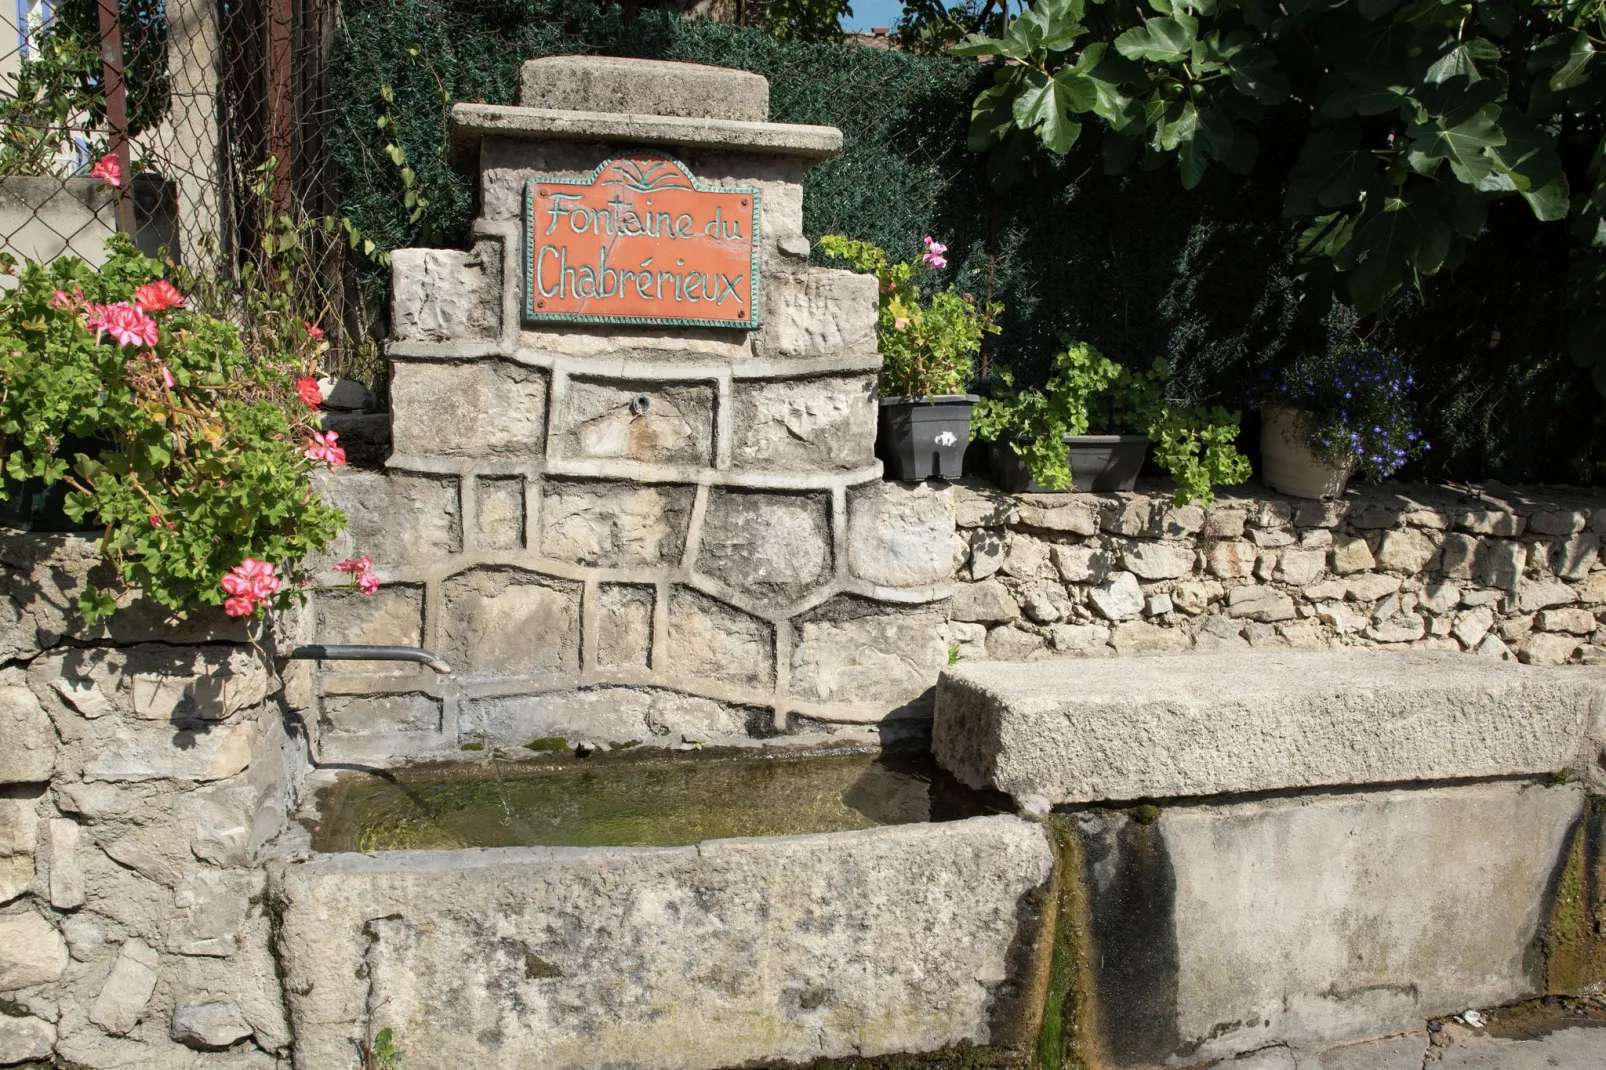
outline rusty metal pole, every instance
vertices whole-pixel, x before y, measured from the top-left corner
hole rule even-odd
[[[106,114],[109,131],[110,151],[117,159],[120,167],[121,181],[117,195],[117,228],[132,237],[136,228],[133,214],[131,152],[128,128],[127,91],[119,17],[118,0],[99,0],[99,21]]]
[[[273,197],[276,212],[289,213],[292,203],[292,185],[294,142],[294,93],[295,76],[293,56],[294,0],[270,0],[268,16],[268,60],[269,152],[278,160],[274,176]]]

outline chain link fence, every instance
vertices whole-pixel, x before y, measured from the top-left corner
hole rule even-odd
[[[205,287],[242,321],[269,308],[274,314],[303,316],[329,332],[332,370],[341,370],[371,345],[349,270],[350,232],[339,225],[324,135],[333,119],[326,70],[338,12],[334,0],[0,0],[0,249],[20,259],[48,260],[68,254],[99,265],[106,238],[118,230],[131,235],[140,250],[217,283]],[[94,172],[98,167],[119,177],[117,186]],[[272,300],[245,300],[246,290]]]

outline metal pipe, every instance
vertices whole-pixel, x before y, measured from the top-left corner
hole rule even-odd
[[[365,645],[339,645],[307,644],[292,648],[286,656],[294,660],[347,660],[408,661],[423,664],[440,674],[449,674],[453,671],[446,661],[434,653],[424,649],[399,646]]]

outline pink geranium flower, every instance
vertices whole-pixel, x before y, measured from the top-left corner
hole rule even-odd
[[[106,332],[120,344],[154,346],[159,338],[157,324],[141,309],[125,301],[110,305],[90,305],[86,328],[93,332]]]
[[[158,312],[184,305],[185,297],[167,280],[163,279],[140,287],[135,291],[135,301],[140,309],[148,313]]]
[[[935,268],[943,268],[948,265],[944,255],[947,250],[947,246],[936,241],[929,235],[923,239],[926,250],[922,255],[922,261],[929,266]]]
[[[244,616],[253,612],[257,604],[268,599],[280,589],[281,582],[272,563],[247,558],[222,578],[221,587],[231,597],[224,602],[225,612],[231,616]]]
[[[346,463],[346,454],[344,449],[337,444],[338,434],[335,430],[324,432],[314,432],[312,436],[314,445],[306,448],[304,452],[311,459],[325,461],[331,470]]]
[[[309,376],[298,378],[296,385],[298,396],[309,408],[318,409],[322,402],[322,394],[317,380]]]
[[[108,153],[95,164],[90,173],[90,177],[99,178],[114,187],[120,187],[122,180],[122,173],[120,161],[115,153]]]
[[[304,321],[304,325],[309,336],[316,340],[322,340],[325,336],[325,332],[319,327],[308,321]]]
[[[345,560],[334,566],[335,571],[344,572],[352,574],[357,588],[365,595],[373,595],[381,586],[379,578],[372,570],[371,558],[365,557]]]
[[[50,302],[51,306],[58,309],[76,308],[84,303],[84,296],[81,288],[75,287],[74,291],[70,293],[59,289],[55,291]]]

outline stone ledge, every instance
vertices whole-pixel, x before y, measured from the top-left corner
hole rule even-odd
[[[471,474],[494,476],[519,475],[534,479],[542,475],[558,478],[614,481],[647,484],[700,485],[782,491],[830,490],[880,481],[882,473],[881,461],[853,470],[827,470],[799,473],[794,470],[722,469],[702,465],[650,464],[626,460],[573,458],[469,458],[453,455],[429,456],[392,452],[386,463],[387,474],[411,474],[465,478]]]
[[[742,344],[717,342],[712,347],[676,354],[666,351],[668,340],[646,336],[597,342],[593,336],[577,333],[566,336],[521,331],[515,342],[451,341],[387,341],[385,354],[394,361],[473,361],[503,358],[532,367],[553,370],[576,377],[676,381],[731,379],[736,382],[755,380],[787,380],[879,371],[883,361],[876,351],[832,354],[824,357],[759,358]]]
[[[1118,533],[1140,537],[1163,537],[1168,533],[1158,528],[1162,515],[1198,511],[1206,517],[1241,513],[1251,527],[1337,528],[1346,522],[1370,531],[1401,525],[1430,529],[1510,536],[1528,533],[1563,536],[1585,530],[1606,531],[1606,494],[1588,488],[1536,486],[1517,487],[1494,483],[1457,485],[1392,483],[1354,486],[1339,500],[1313,500],[1290,497],[1254,484],[1218,488],[1214,506],[1173,506],[1171,482],[1146,478],[1131,492],[1089,493],[1058,492],[1006,493],[982,479],[969,478],[955,485],[956,504],[962,511],[961,527],[988,527],[1022,524],[1022,507],[1048,510],[1074,506],[1092,510],[1095,515],[1136,505],[1150,521],[1138,530]],[[1543,515],[1537,526],[1529,528],[1529,519]],[[1521,518],[1515,522],[1500,519],[1506,516]],[[1205,535],[1217,535],[1206,526]]]
[[[522,140],[555,140],[634,143],[690,148],[709,148],[767,155],[785,155],[820,161],[842,152],[842,132],[832,127],[671,116],[633,115],[463,103],[452,106],[452,162],[465,171],[478,172],[478,145],[486,136]]]
[[[1554,773],[1575,766],[1593,722],[1606,716],[1606,676],[1590,668],[1520,666],[1460,654],[1349,651],[1342,653],[1197,655],[1045,662],[1025,666],[981,663],[944,671],[939,682],[932,747],[939,761],[965,783],[1063,804],[1103,800],[1160,799],[1301,788]]]

